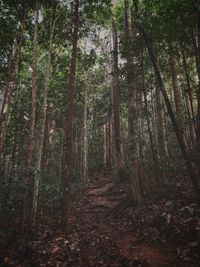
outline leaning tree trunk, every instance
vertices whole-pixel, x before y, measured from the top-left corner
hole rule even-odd
[[[163,97],[159,87],[156,84],[156,91],[155,89],[156,97],[156,104],[157,122],[158,141],[159,143],[159,155],[162,162],[164,162],[169,159],[169,154],[168,150],[166,134],[165,119],[164,108]]]
[[[184,159],[188,170],[188,173],[191,179],[195,193],[195,196],[198,203],[200,206],[200,192],[197,178],[195,173],[194,172],[192,164],[189,156],[186,149],[185,144],[180,131],[169,99],[165,88],[157,62],[153,47],[151,41],[148,36],[141,23],[138,11],[138,2],[137,0],[133,0],[134,2],[136,18],[137,18],[138,27],[143,37],[147,47],[152,64],[154,68],[155,73],[160,89],[164,98],[168,113],[171,120],[174,131]]]
[[[27,169],[28,173],[25,177],[24,182],[24,195],[22,211],[22,216],[21,231],[24,232],[26,221],[27,223],[28,211],[28,204],[27,206],[28,200],[28,192],[30,180],[31,171],[32,163],[33,148],[35,135],[35,130],[36,110],[36,102],[37,82],[37,59],[38,39],[39,15],[39,9],[40,1],[36,0],[35,20],[34,39],[34,45],[32,59],[33,60],[32,65],[32,94],[31,115],[30,127],[29,136],[28,150],[27,161]]]
[[[156,175],[158,172],[158,152],[156,147],[154,143],[153,136],[150,123],[150,120],[148,106],[148,102],[146,88],[145,78],[144,67],[144,59],[143,50],[142,52],[141,63],[142,81],[142,88],[144,99],[144,106],[146,118],[148,134],[149,136],[150,147],[154,164],[155,168]]]
[[[113,102],[113,107],[114,127],[114,137],[116,150],[117,166],[118,172],[120,177],[121,172],[124,168],[124,158],[122,142],[122,137],[120,123],[120,83],[119,79],[118,60],[118,36],[116,26],[116,22],[114,17],[113,15],[112,26],[112,90],[113,98],[112,96]],[[114,8],[116,4],[116,0],[112,0],[112,4]]]
[[[126,43],[126,47],[127,71],[128,93],[128,120],[129,142],[129,166],[132,184],[132,193],[133,201],[137,202],[141,202],[142,196],[141,190],[140,171],[140,166],[141,164],[139,152],[139,119],[137,99],[137,89],[136,84],[134,80],[134,73],[133,69],[134,65],[133,58],[133,39],[132,20],[129,0],[125,0],[125,21]]]
[[[45,135],[45,131],[47,112],[47,99],[48,95],[49,81],[51,70],[51,64],[52,48],[53,38],[54,34],[56,17],[57,3],[54,4],[56,5],[52,7],[52,14],[50,28],[50,40],[49,44],[48,57],[46,69],[45,80],[44,93],[43,108],[43,112],[42,116],[43,116],[41,123],[41,132],[39,146],[37,158],[36,169],[37,167],[37,172],[34,183],[33,199],[32,208],[32,223],[34,227],[36,220],[37,211],[38,203],[39,189],[41,172],[42,170],[42,162],[44,142]]]
[[[74,107],[75,85],[75,78],[76,70],[77,52],[78,35],[79,15],[79,0],[75,0],[75,7],[73,19],[73,27],[74,27],[72,35],[72,51],[70,67],[68,87],[67,90],[68,90],[67,107],[66,130],[66,166],[64,178],[64,195],[63,218],[63,225],[66,226],[68,225],[69,212],[70,192],[70,185],[72,177],[73,149],[72,150],[73,140],[73,131],[74,111]]]

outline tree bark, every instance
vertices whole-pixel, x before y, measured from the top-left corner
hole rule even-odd
[[[107,133],[107,124],[106,122],[103,126],[104,138],[104,165],[106,168],[107,163],[106,165],[107,151],[107,141],[106,137]]]
[[[88,102],[87,95],[87,87],[85,87],[84,96],[84,110],[83,127],[83,160],[82,173],[83,181],[84,185],[87,185],[88,181],[88,159],[87,161],[88,154],[88,150],[87,133],[87,100]]]
[[[111,119],[109,116],[108,122],[106,124],[106,167],[110,170],[112,166],[112,155],[113,157],[112,152],[112,126]]]
[[[48,95],[49,81],[51,70],[51,62],[52,50],[53,38],[55,29],[56,13],[57,7],[57,3],[55,3],[55,6],[53,3],[50,30],[50,37],[48,55],[46,70],[45,78],[44,93],[43,108],[43,112],[42,116],[43,116],[41,123],[41,132],[38,151],[36,167],[37,169],[37,173],[35,177],[34,184],[33,198],[32,209],[32,223],[35,227],[37,211],[38,203],[39,190],[40,180],[42,168],[43,149],[44,145],[45,131],[47,112],[47,99]]]
[[[142,198],[140,179],[140,169],[141,163],[139,153],[139,118],[138,114],[137,93],[137,89],[136,84],[134,80],[134,73],[133,69],[134,67],[133,54],[133,50],[132,43],[133,39],[132,20],[129,0],[125,0],[125,21],[126,43],[126,47],[127,51],[126,55],[127,63],[127,71],[128,93],[128,114],[129,148],[129,166],[132,184],[132,194],[133,200],[137,203],[141,202]]]
[[[114,133],[116,150],[117,164],[118,171],[120,176],[121,171],[124,169],[124,155],[123,151],[122,138],[120,122],[120,83],[119,79],[118,60],[118,35],[116,27],[116,22],[114,17],[113,15],[112,22],[112,73],[112,84],[113,104],[114,125]],[[116,0],[111,0],[113,7],[115,7],[116,3]]]
[[[172,47],[170,47],[169,65],[170,65],[172,81],[174,96],[175,105],[176,113],[180,131],[180,134],[182,135],[182,139],[184,140],[185,143],[184,131],[185,129],[184,125],[183,106],[181,97],[181,93],[177,77],[176,60],[176,58]]]
[[[26,8],[24,7],[23,15],[21,19],[21,27],[20,31],[19,36],[16,41],[16,44],[13,45],[13,58],[11,55],[11,60],[8,75],[8,80],[5,86],[5,89],[4,94],[2,100],[0,114],[0,154],[2,153],[4,146],[7,130],[12,101],[12,96],[16,86],[19,70],[20,61],[23,47],[23,41],[25,28],[27,12]],[[8,107],[6,112],[4,114],[4,110],[6,102],[7,102]]]
[[[76,70],[77,52],[78,35],[79,17],[79,0],[74,1],[75,7],[73,19],[73,23],[72,44],[72,51],[70,67],[68,87],[67,109],[66,128],[66,165],[64,181],[64,196],[63,223],[67,228],[68,223],[69,213],[70,191],[70,184],[72,177],[72,161],[73,151],[72,147],[73,141],[73,132],[74,110],[74,106],[75,84],[75,76]]]
[[[142,53],[141,62],[142,80],[142,89],[144,97],[144,106],[146,117],[147,126],[149,138],[150,146],[151,151],[154,164],[156,172],[157,174],[158,172],[158,162],[157,151],[156,147],[154,143],[153,136],[151,129],[149,114],[148,105],[147,95],[146,88],[145,78],[144,67],[144,59],[143,50]]]
[[[79,132],[78,153],[79,157],[78,158],[79,163],[78,166],[80,175],[80,179],[83,187],[87,186],[88,182],[88,159],[87,161],[88,153],[88,148],[87,129],[87,103],[88,99],[87,94],[87,87],[85,87],[84,90],[84,108],[82,121],[80,123]],[[105,145],[106,141],[105,143],[104,141],[104,147]],[[106,125],[103,125],[104,129],[105,128],[104,126]]]
[[[28,174],[25,176],[24,181],[24,195],[22,213],[21,231],[23,233],[25,229],[25,225],[27,221],[28,213],[28,205],[27,207],[28,199],[28,189],[30,181],[31,175],[32,159],[33,153],[33,149],[35,134],[36,109],[36,103],[37,83],[37,59],[38,39],[39,15],[40,1],[36,0],[35,18],[34,39],[34,45],[32,59],[33,57],[32,68],[32,94],[31,115],[30,127],[29,136],[28,150],[27,161],[27,168]]]
[[[181,49],[182,65],[183,63],[184,74],[186,83],[185,92],[185,99],[187,108],[189,123],[191,147],[193,147],[195,143],[196,137],[195,128],[194,117],[195,119],[194,110],[193,99],[191,87],[190,83],[190,79],[188,70],[186,62],[185,55],[183,49]]]
[[[162,162],[164,162],[169,159],[169,155],[167,143],[166,134],[165,122],[164,109],[163,97],[159,87],[156,84],[156,91],[155,89],[156,97],[156,101],[157,125],[158,139],[159,145],[159,155]]]
[[[200,176],[200,168],[199,164],[200,160],[200,11],[198,11],[197,14],[197,37],[196,54],[196,59],[197,69],[198,81],[197,98],[197,106],[196,123],[196,138],[197,156],[197,160],[199,176]]]

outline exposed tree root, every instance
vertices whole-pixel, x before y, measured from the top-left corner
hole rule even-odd
[[[108,209],[109,209],[109,207],[105,205],[101,204],[97,204],[99,205],[95,205],[90,208],[93,210],[104,209],[104,211]]]
[[[122,196],[121,195],[123,194],[125,196],[124,191],[122,194],[120,191],[120,195],[119,197],[119,192],[113,192],[115,193],[108,191],[110,192],[103,192],[102,194],[102,192],[98,194],[93,193],[91,194],[87,194],[90,196],[102,197],[106,197],[107,199],[111,198],[115,198],[116,200],[120,200],[125,197]]]
[[[115,217],[121,213],[121,212],[127,208],[132,206],[134,205],[133,200],[130,192],[126,197],[121,200],[121,201],[105,214],[105,217],[110,219]]]
[[[102,181],[98,183],[93,184],[95,185],[91,185],[90,184],[89,189],[95,189],[103,186],[111,183],[113,181],[109,180],[111,181],[105,180],[107,181]]]

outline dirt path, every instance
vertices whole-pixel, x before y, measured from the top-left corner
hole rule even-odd
[[[107,220],[105,216],[110,208],[114,207],[125,195],[125,193],[121,188],[117,189],[108,177],[99,177],[101,182],[96,181],[94,184],[90,185],[83,198],[79,203],[79,209],[78,213],[75,217],[75,219],[79,218],[78,231],[82,232],[81,261],[83,266],[135,266],[158,267],[168,267],[179,266],[184,267],[189,266],[182,261],[178,260],[176,255],[170,248],[163,245],[154,245],[147,242],[149,241],[138,238],[133,234],[128,233],[125,231],[120,231],[119,227],[116,226],[120,224],[120,216],[111,220]]]
[[[117,186],[113,184],[107,175],[99,175],[95,180],[83,194],[78,201],[74,201],[71,210],[72,217],[70,222],[71,228],[70,232],[66,234],[56,229],[60,227],[55,227],[55,231],[48,228],[40,229],[32,244],[32,249],[18,250],[18,260],[9,259],[12,266],[21,267],[41,266],[42,267],[104,267],[134,267],[197,267],[178,258],[175,250],[168,244],[154,243],[143,237],[139,237],[134,229],[131,218],[127,217],[122,213],[114,219],[108,219],[106,215],[109,210],[116,205],[119,201],[125,197],[127,189],[122,186]]]

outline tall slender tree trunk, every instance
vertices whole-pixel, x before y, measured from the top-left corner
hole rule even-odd
[[[59,171],[59,183],[61,186],[63,178],[64,157],[65,156],[64,151],[65,134],[65,118],[63,114],[62,116],[62,122],[61,131],[60,135],[61,133],[60,148],[60,156]]]
[[[112,127],[111,118],[109,115],[108,122],[106,124],[106,166],[110,171],[112,164],[112,155],[113,157],[112,152]]]
[[[43,144],[42,161],[42,168],[43,170],[47,168],[48,155],[46,154],[48,154],[49,140],[49,136],[48,127],[49,123],[48,112],[48,106],[47,108],[46,122],[45,125],[45,135]]]
[[[128,93],[128,114],[129,148],[129,166],[132,184],[132,193],[133,201],[140,203],[142,198],[140,179],[140,168],[141,164],[139,152],[139,118],[138,114],[137,93],[137,89],[136,84],[134,80],[135,75],[133,69],[134,69],[133,54],[133,39],[132,20],[129,0],[125,0],[125,25],[127,53],[126,52],[127,66],[127,71]]]
[[[86,86],[84,93],[84,110],[83,127],[83,158],[82,175],[84,183],[85,184],[87,185],[88,181],[88,162],[87,158],[88,154],[87,130],[87,103],[88,99],[87,94],[87,88]]]
[[[33,198],[32,209],[32,223],[34,227],[36,220],[37,211],[38,203],[39,189],[41,173],[42,169],[42,162],[44,142],[45,135],[45,131],[47,112],[47,99],[48,95],[49,81],[51,70],[51,64],[52,48],[53,38],[54,34],[56,17],[57,3],[55,3],[52,8],[52,12],[50,28],[50,37],[48,55],[46,70],[45,79],[44,91],[43,110],[43,117],[41,123],[41,134],[39,144],[36,167],[37,169],[37,173],[35,177],[34,184]]]
[[[117,166],[119,174],[119,177],[121,172],[124,168],[124,157],[122,141],[122,137],[120,123],[120,83],[119,79],[118,60],[118,36],[116,26],[116,22],[114,17],[113,15],[112,24],[112,84],[113,104],[114,125],[115,144],[116,148]],[[111,0],[111,1],[114,8],[116,4],[116,0]]]
[[[64,197],[63,222],[64,226],[68,225],[69,210],[70,194],[70,185],[72,177],[72,165],[73,161],[72,159],[73,155],[73,151],[72,147],[73,143],[73,132],[74,110],[74,106],[75,84],[76,65],[77,57],[77,50],[78,36],[79,14],[79,0],[74,1],[75,7],[73,19],[73,23],[72,44],[72,51],[70,67],[68,87],[67,109],[66,128],[66,167],[64,181]]]
[[[78,167],[79,169],[81,182],[84,187],[87,185],[88,181],[88,162],[87,158],[88,152],[88,148],[87,129],[87,103],[88,99],[87,94],[87,87],[85,87],[84,90],[84,106],[83,117],[81,123],[81,127],[79,127],[79,138],[78,147],[79,153],[78,151],[79,157],[78,161],[79,161]],[[106,125],[103,125],[104,129],[105,128],[104,126]],[[104,144],[105,146],[105,141]]]
[[[145,78],[144,67],[144,59],[143,50],[142,53],[141,63],[142,79],[142,87],[144,98],[144,106],[146,117],[147,126],[149,138],[150,146],[151,151],[155,168],[155,171],[158,172],[158,153],[156,147],[154,143],[153,136],[151,128],[150,119],[149,115],[148,104],[146,88]]]
[[[117,152],[116,147],[115,136],[115,128],[114,111],[114,104],[113,95],[111,91],[111,100],[110,98],[111,104],[111,112],[110,116],[111,120],[111,125],[112,129],[111,136],[111,141],[112,157],[112,176],[116,182],[120,180],[120,174],[118,166]]]
[[[197,14],[197,44],[195,45],[196,55],[197,73],[198,77],[198,81],[197,98],[197,104],[196,125],[196,139],[197,155],[197,159],[199,175],[200,177],[200,164],[199,166],[200,158],[200,11],[198,11]]]
[[[107,133],[107,122],[103,125],[104,137],[104,164],[105,168],[107,164],[106,165],[107,151],[107,137],[106,139],[107,135],[106,137]]]
[[[35,134],[36,109],[36,102],[37,82],[37,59],[38,39],[39,15],[40,1],[36,0],[35,18],[34,39],[34,45],[32,59],[33,60],[32,65],[32,94],[31,115],[30,127],[29,136],[28,150],[27,161],[27,168],[28,174],[25,176],[24,181],[24,195],[22,211],[22,217],[21,230],[23,233],[25,229],[25,225],[27,221],[28,213],[28,205],[27,207],[28,199],[28,189],[30,181],[32,163],[33,149]]]
[[[160,159],[164,162],[169,159],[169,154],[168,149],[166,135],[165,119],[164,112],[164,106],[162,92],[161,92],[159,87],[156,84],[156,92],[155,90],[156,96],[156,100],[157,118],[157,130],[158,134],[159,150]]]
[[[197,178],[192,166],[191,161],[186,149],[184,141],[181,134],[170,102],[165,88],[157,62],[153,47],[151,42],[149,38],[140,21],[140,19],[138,11],[138,1],[136,0],[132,0],[134,1],[135,11],[136,16],[139,29],[143,37],[145,42],[148,49],[149,54],[155,73],[156,78],[161,91],[164,98],[168,113],[171,120],[174,131],[184,159],[188,170],[188,173],[191,179],[195,193],[195,196],[198,203],[200,206],[200,192]],[[199,19],[199,23],[200,25],[200,21]]]
[[[183,107],[181,93],[179,85],[177,76],[176,59],[174,52],[172,47],[170,47],[170,50],[169,63],[171,71],[172,81],[174,96],[175,106],[177,118],[179,126],[180,132],[185,143],[184,130],[185,130],[184,123]]]
[[[181,56],[182,62],[187,88],[185,91],[186,98],[186,102],[188,111],[188,114],[190,122],[190,132],[191,136],[192,144],[194,144],[196,137],[194,122],[195,115],[194,114],[194,109],[193,102],[192,91],[190,83],[190,78],[188,68],[186,61],[184,50],[181,46]]]
[[[2,99],[0,114],[0,155],[3,150],[6,136],[9,119],[10,111],[11,111],[12,97],[13,92],[16,87],[19,70],[20,61],[23,47],[23,42],[25,27],[27,12],[26,8],[24,6],[23,16],[22,14],[21,23],[21,27],[19,35],[16,41],[16,44],[13,45],[13,58],[11,55],[11,60],[8,75],[8,80],[5,86],[5,90]],[[7,102],[7,110],[4,114],[4,109]]]
[[[78,145],[77,150],[78,156],[76,157],[78,158],[77,161],[78,161],[77,164],[77,168],[79,172],[80,181],[82,178],[82,173],[83,157],[83,130],[84,132],[83,127],[83,122],[81,118],[80,119],[78,123],[77,130],[77,147]]]
[[[12,150],[12,160],[11,173],[14,174],[15,174],[16,168],[16,162],[17,144],[19,132],[19,128],[20,114],[19,105],[20,107],[20,88],[19,83],[17,86],[15,98],[16,106],[16,111],[14,115],[15,122],[14,131],[13,141]]]
[[[15,64],[17,53],[19,50],[17,48],[18,43],[16,37],[13,42],[12,49],[9,61],[8,74],[8,78],[6,82],[4,88],[5,86],[4,91],[1,97],[0,110],[0,135],[1,137],[2,127],[4,125],[2,125],[4,118],[4,109],[6,104],[8,93],[9,93],[10,83],[12,80],[12,78],[15,74]]]
[[[23,124],[24,114],[21,112],[19,115],[18,121],[19,129],[19,133],[17,143],[17,149],[18,153],[17,160],[17,173],[21,173],[20,172],[23,167],[21,166],[25,165],[24,162],[24,134],[25,136],[23,129],[24,131]]]

